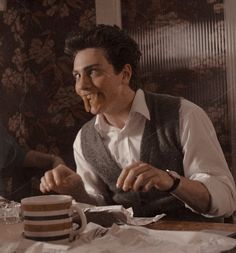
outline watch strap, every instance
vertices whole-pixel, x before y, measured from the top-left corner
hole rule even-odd
[[[167,172],[169,175],[173,180],[173,185],[168,189],[164,191],[170,193],[176,190],[179,185],[180,181],[180,177],[174,177],[171,173],[170,174],[168,170]]]

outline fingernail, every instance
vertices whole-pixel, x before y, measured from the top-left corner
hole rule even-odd
[[[128,191],[131,187],[124,185],[123,189],[124,191]]]

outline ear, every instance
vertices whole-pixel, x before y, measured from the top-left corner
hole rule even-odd
[[[123,76],[122,74],[122,79],[124,84],[128,84],[129,85],[132,74],[132,68],[130,64],[125,64],[122,71]]]

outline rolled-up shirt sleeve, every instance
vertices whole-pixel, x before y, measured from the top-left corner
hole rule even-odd
[[[236,192],[234,179],[228,167],[222,150],[216,135],[216,133],[211,121],[203,110],[199,107],[188,101],[183,99],[181,103],[180,116],[180,133],[181,143],[183,148],[184,158],[183,162],[184,166],[184,173],[187,178],[199,181],[207,187],[211,197],[211,207],[208,214],[205,216],[229,216],[236,210]]]

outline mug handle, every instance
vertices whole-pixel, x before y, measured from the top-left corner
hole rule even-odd
[[[87,219],[85,214],[81,208],[80,208],[78,204],[74,204],[76,205],[72,205],[72,210],[75,210],[78,214],[81,220],[81,225],[79,229],[73,230],[73,228],[70,234],[70,240],[73,240],[79,233],[83,232],[86,227],[87,223]]]

